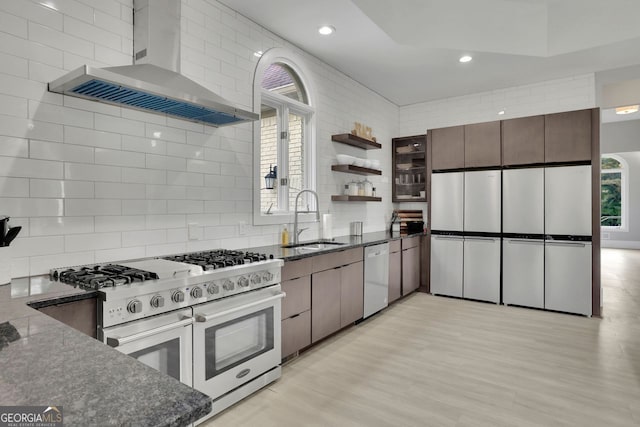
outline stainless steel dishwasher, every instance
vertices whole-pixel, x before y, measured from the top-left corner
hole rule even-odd
[[[384,243],[365,247],[364,252],[364,309],[363,318],[366,318],[386,307],[388,303],[389,269],[389,243]]]

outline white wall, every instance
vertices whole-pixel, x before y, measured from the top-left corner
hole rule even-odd
[[[60,0],[56,11],[31,0],[5,0],[0,3],[0,122],[0,213],[11,215],[13,225],[23,225],[23,231],[13,245],[13,277],[47,272],[51,267],[117,260],[220,247],[235,248],[277,243],[278,226],[247,227],[246,234],[240,235],[239,222],[251,223],[252,173],[252,124],[218,129],[50,93],[46,89],[46,83],[83,64],[106,66],[131,64],[132,47],[132,0]],[[349,220],[365,220],[365,231],[383,230],[391,209],[389,185],[381,185],[390,171],[390,139],[398,134],[398,108],[365,87],[213,0],[183,0],[182,23],[182,72],[244,108],[252,108],[253,73],[257,62],[254,51],[283,46],[303,56],[319,95],[317,108],[318,176],[321,209],[334,212],[335,235],[347,231]],[[384,203],[331,204],[330,195],[336,193],[350,176],[329,171],[336,152],[381,159],[385,177],[375,177]],[[330,134],[348,132],[356,121],[370,125],[384,149],[368,153],[330,142]],[[196,223],[202,228],[203,240],[187,240],[187,223]]]
[[[423,134],[429,129],[465,124],[485,122],[504,119],[559,112],[591,108],[596,106],[594,79],[593,73],[566,78],[520,86],[435,101],[416,104],[400,108],[400,131],[402,135]],[[501,110],[505,111],[505,115],[497,115]]]

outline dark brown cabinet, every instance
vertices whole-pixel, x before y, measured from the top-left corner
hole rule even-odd
[[[363,249],[360,247],[316,256],[312,258],[313,272],[311,279],[311,341],[316,342],[363,317],[364,292]]]
[[[490,122],[467,125],[464,126],[464,167],[468,168],[473,167],[488,167],[501,165],[501,130],[499,121]]]
[[[519,118],[502,121],[502,152],[503,164],[507,166],[529,164],[540,164],[545,162],[545,121],[544,116],[533,116],[531,117]]]
[[[341,276],[341,293],[340,306],[341,310],[340,321],[340,326],[344,327],[355,322],[363,317],[364,301],[364,279],[363,262],[358,262],[343,267],[339,269]]]
[[[389,278],[388,301],[390,303],[400,298],[402,294],[401,289],[402,272],[401,259],[401,247],[400,240],[395,240],[388,243],[390,252],[389,259]]]
[[[394,138],[392,141],[392,166],[393,174],[392,197],[393,202],[414,201],[426,201],[426,135],[419,135],[410,137]]]
[[[414,237],[412,238],[406,238],[402,240],[402,292],[403,296],[408,294],[418,289],[420,285],[420,237]]]
[[[281,323],[282,335],[281,357],[284,358],[306,347],[311,344],[311,259],[303,259],[290,262],[286,262],[282,271],[282,290],[287,294],[282,303]]]
[[[464,168],[465,164],[464,158],[465,154],[465,143],[464,126],[449,127],[431,130],[431,164],[433,170],[440,170],[459,169]]]
[[[79,331],[94,338],[97,336],[97,298],[92,298],[43,307],[38,309],[41,312]]]
[[[341,325],[341,305],[340,303],[342,291],[340,269],[333,269],[314,273],[312,276],[312,302],[311,341],[315,342],[323,338],[340,329]]]
[[[591,151],[592,141],[592,125],[591,121],[592,115],[592,110],[580,110],[568,112],[545,115],[545,162],[550,163],[559,162],[582,161],[590,161],[592,157]]]

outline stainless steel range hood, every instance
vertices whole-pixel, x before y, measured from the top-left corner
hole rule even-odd
[[[179,73],[180,53],[180,0],[135,0],[134,49],[136,59],[135,65],[101,68],[92,67],[85,65],[49,83],[49,91],[139,110],[197,122],[215,126],[222,126],[257,120],[259,116],[255,113],[237,108],[223,98]]]

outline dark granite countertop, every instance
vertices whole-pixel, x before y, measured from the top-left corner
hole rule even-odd
[[[210,412],[212,403],[209,397],[111,348],[96,340],[77,331],[30,307],[28,303],[41,306],[94,297],[96,293],[83,291],[62,283],[49,281],[45,275],[29,278],[13,279],[10,285],[0,286],[0,406],[22,405],[63,406],[64,426],[186,426]]]
[[[318,250],[309,250],[298,248],[282,248],[281,245],[272,245],[247,249],[246,250],[273,255],[274,258],[279,258],[288,261],[315,256],[326,253],[364,246],[368,246],[393,240],[423,235],[423,233],[418,233],[410,235],[401,235],[397,233],[392,234],[387,231],[375,232],[365,233],[361,236],[340,236],[331,240],[342,244],[336,245],[330,245],[324,249]]]

